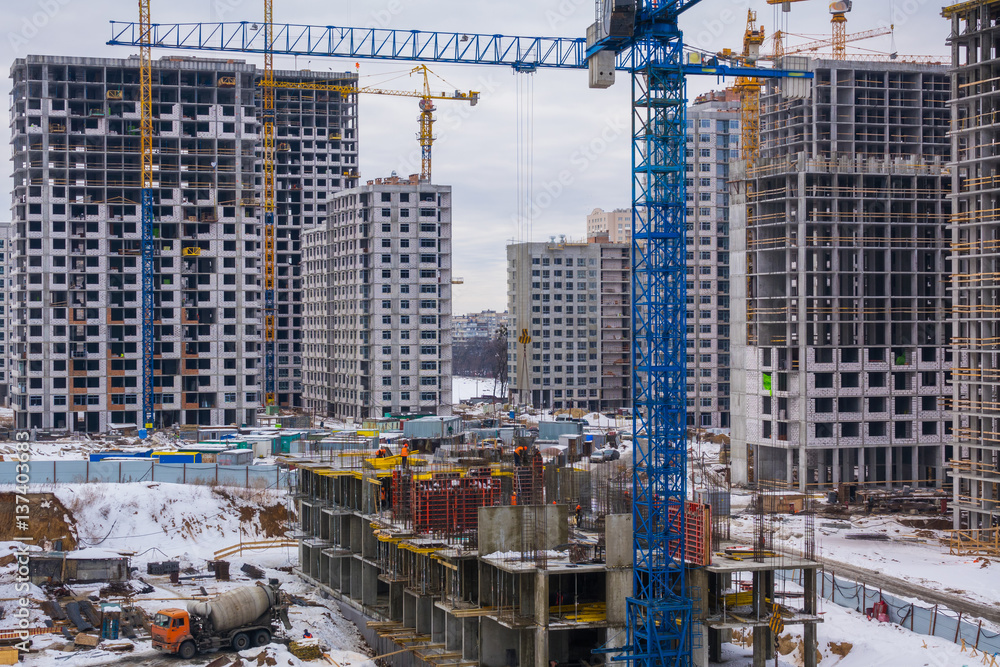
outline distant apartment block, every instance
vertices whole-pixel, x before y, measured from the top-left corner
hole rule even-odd
[[[343,420],[356,420],[388,414],[419,413],[450,414],[452,399],[452,248],[451,187],[418,182],[416,175],[406,180],[393,176],[340,192],[331,199],[325,224],[304,232],[304,408],[313,413]]]
[[[739,101],[727,100],[724,94],[701,96],[688,110],[686,155],[687,293],[687,399],[689,426],[707,428],[726,428],[730,426],[730,385],[731,381],[729,203],[730,160],[739,159]]]
[[[603,236],[607,236],[607,242],[616,243],[630,244],[632,237],[632,208],[605,211],[597,207],[587,218],[587,238],[592,239]]]
[[[462,315],[457,315],[452,318],[452,325],[453,343],[459,343],[468,342],[475,339],[484,340],[493,339],[501,329],[507,325],[507,312],[499,313],[492,310],[481,311],[481,312]]]
[[[12,252],[11,399],[17,427],[97,432],[138,422],[141,365],[139,60],[30,56],[12,64],[11,138],[13,163]],[[156,259],[155,302],[155,404],[157,429],[183,424],[253,423],[261,400],[262,331],[261,163],[258,69],[240,61],[170,57],[153,62],[152,93]],[[326,217],[327,193],[356,184],[356,101],[331,93],[281,89],[276,98],[277,351],[278,401],[285,406],[298,406],[301,317],[300,231]],[[354,74],[276,72],[278,80],[355,81]]]
[[[550,409],[578,408],[604,412],[630,406],[631,395],[630,300],[631,247],[626,244],[600,243],[569,243],[553,239],[548,243],[524,243],[508,245],[508,355],[510,388],[514,402]]]
[[[913,64],[806,60],[816,77],[807,98],[786,97],[781,83],[769,82],[762,96],[762,157],[749,172],[739,171],[732,210],[732,328],[734,358],[732,455],[734,484],[754,481],[808,490],[852,483],[885,486],[940,486],[944,481],[944,464],[951,451],[952,425],[944,399],[951,395],[951,306],[948,259],[951,250],[950,205],[948,79],[945,67]]]

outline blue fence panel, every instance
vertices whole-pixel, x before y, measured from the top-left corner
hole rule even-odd
[[[54,476],[57,482],[64,483],[84,483],[88,481],[88,472],[89,461],[70,461],[60,461],[54,462],[55,475]]]
[[[918,606],[895,596],[854,582],[836,577],[831,572],[820,572],[818,584],[820,596],[840,606],[864,613],[882,598],[888,604],[890,621],[919,634],[936,636],[959,645],[964,638],[967,646],[974,647],[988,655],[1000,652],[1000,634],[987,629],[983,629],[979,621],[961,620],[957,613],[939,605],[933,608]],[[802,573],[797,570],[781,576],[802,584]]]
[[[117,461],[101,461],[89,463],[89,468],[86,475],[86,479],[67,479],[65,467],[67,462],[57,462],[58,478],[62,483],[71,482],[81,482],[85,481],[94,482],[119,482],[121,475],[121,464]]]
[[[274,466],[225,466],[212,463],[196,464],[162,464],[143,459],[124,461],[106,461],[46,460],[30,461],[27,483],[31,485],[97,482],[108,483],[153,481],[158,482],[234,486],[239,487],[288,489],[295,481],[294,472]],[[15,461],[0,461],[0,484],[18,484],[17,466],[22,464]]]
[[[120,475],[119,481],[124,482],[133,482],[154,481],[154,467],[155,463],[151,460],[137,460],[135,461],[127,461],[121,462]]]

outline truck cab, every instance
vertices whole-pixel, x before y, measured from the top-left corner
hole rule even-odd
[[[154,649],[164,651],[168,653],[178,653],[182,643],[191,638],[190,616],[186,610],[175,608],[167,608],[159,611],[155,616],[151,626],[152,644]]]

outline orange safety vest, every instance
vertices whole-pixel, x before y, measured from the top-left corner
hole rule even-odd
[[[511,498],[511,503],[512,507],[517,505],[517,498],[516,493],[512,493]]]
[[[401,452],[401,456],[406,457],[407,457],[409,453],[409,449],[408,445],[404,445]]]

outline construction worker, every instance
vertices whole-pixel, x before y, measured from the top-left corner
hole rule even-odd
[[[385,486],[381,484],[380,493],[380,508],[385,509],[387,505],[387,490]]]
[[[401,452],[402,467],[406,468],[408,466],[409,446],[408,441],[403,441]]]
[[[579,526],[581,521],[582,513],[582,508],[580,504],[578,504],[575,509],[575,513],[576,525]]]
[[[512,492],[511,497],[511,506],[516,506],[517,504],[517,496],[516,492]]]

